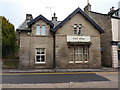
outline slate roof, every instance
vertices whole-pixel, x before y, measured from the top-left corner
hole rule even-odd
[[[50,21],[54,24],[54,29],[59,23],[60,25],[61,21]]]
[[[32,30],[28,27],[27,23],[31,21],[29,20],[25,20],[19,27],[17,30],[18,32],[18,30],[23,31],[29,31]]]
[[[53,27],[55,25],[53,23],[40,14],[40,15],[36,17],[36,18],[31,20],[31,21],[27,23],[28,25],[29,26],[30,26],[36,22],[37,21],[41,19],[51,26]]]
[[[63,25],[69,20],[76,14],[79,13],[85,17],[85,19],[89,21],[100,33],[104,33],[104,30],[90,18],[87,14],[78,7],[78,8],[74,11],[66,18],[59,24],[54,28],[53,27],[52,31],[55,32]]]

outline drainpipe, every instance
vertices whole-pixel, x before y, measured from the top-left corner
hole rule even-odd
[[[56,70],[56,52],[55,54],[56,51],[55,46],[56,48],[55,41],[55,33],[53,33],[53,68],[55,72]]]
[[[28,34],[30,37],[29,41],[30,39],[29,46],[29,70],[30,68],[30,59],[31,47],[31,32],[28,32]]]

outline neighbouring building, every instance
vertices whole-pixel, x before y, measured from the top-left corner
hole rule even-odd
[[[84,9],[85,12],[99,25],[104,29],[105,33],[101,34],[101,48],[102,46],[101,50],[102,58],[101,57],[102,61],[102,65],[104,66],[108,66],[116,68],[119,67],[120,63],[120,37],[119,39],[120,33],[120,6],[117,7],[119,8],[117,9],[115,11],[113,6],[110,10],[111,11],[107,13],[109,14],[104,14],[96,12],[91,11],[91,6],[88,2],[88,4]],[[120,5],[120,1],[119,4]]]
[[[26,19],[22,25],[17,29],[17,32],[19,32],[19,44],[20,50],[19,54],[20,68],[39,68],[43,69],[48,68],[46,69],[54,68],[58,69],[62,68],[67,69],[80,68],[78,69],[87,68],[101,68],[101,41],[100,37],[103,32],[104,34],[104,30],[92,19],[83,11],[79,8],[76,9],[76,10],[72,12],[69,16],[62,21],[57,21],[57,18],[54,13],[54,15],[51,20],[46,19],[44,16],[40,15],[37,17],[33,19],[31,14],[26,14]]]

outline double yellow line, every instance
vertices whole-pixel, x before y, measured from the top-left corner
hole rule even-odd
[[[84,74],[87,73],[85,74],[89,73],[87,74],[92,73],[119,73],[117,72],[54,72],[56,73],[52,72],[54,73],[0,73],[0,75],[44,75],[42,74],[48,75],[55,74],[53,75],[58,74]]]

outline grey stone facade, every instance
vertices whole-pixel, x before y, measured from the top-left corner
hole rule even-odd
[[[25,30],[20,30],[20,49],[19,56],[20,64],[20,68],[53,68],[53,36],[51,32],[50,34],[50,29],[51,29],[50,25],[46,23],[46,22],[41,19],[38,20],[38,21],[34,23],[31,27],[32,30],[31,31]],[[35,63],[35,52],[36,48],[45,48],[46,55],[45,57],[46,59],[45,58],[45,63],[39,64]],[[40,27],[41,25],[45,25],[46,29],[46,35],[44,36],[40,36],[36,35],[36,27],[39,23]]]
[[[105,66],[112,66],[112,54],[111,50],[112,52],[111,48],[112,34],[112,29],[111,20],[111,16],[107,14],[103,14],[91,11],[92,10],[87,8],[91,8],[89,5],[84,8],[84,9],[87,14],[99,25],[103,28],[101,29],[104,29],[105,33],[101,34],[101,44],[102,50],[101,55],[102,53],[101,61],[102,59],[102,65]]]
[[[101,48],[100,43],[100,35],[98,31],[96,30],[95,29],[87,20],[85,20],[83,16],[78,13],[79,14],[74,15],[71,19],[60,28],[58,30],[55,35],[56,51],[56,68],[100,68],[101,66],[101,57],[100,46]],[[82,23],[84,25],[83,36],[90,36],[91,40],[90,42],[92,43],[89,47],[89,59],[88,63],[69,63],[69,45],[67,43],[66,39],[67,35],[74,36],[78,36],[80,35],[75,35],[73,32],[73,28],[72,26],[76,23]]]
[[[32,17],[29,13],[28,15],[30,18],[27,18],[20,28],[17,30],[19,33],[20,50],[19,54],[20,62],[20,68],[32,68],[37,69],[35,68],[44,69],[50,69],[55,68],[57,69],[62,68],[67,69],[76,68],[80,69],[85,68],[101,68],[101,53],[100,48],[101,50],[101,46],[100,42],[101,42],[100,34],[104,32],[99,25],[98,25],[86,14],[79,8],[78,8],[65,19],[61,22],[59,21],[55,21],[58,19],[56,18],[54,13],[53,21],[50,21],[41,15],[37,17],[34,19],[32,19]],[[74,48],[74,50],[77,50],[75,49],[76,47],[83,48],[80,50],[83,50],[81,55],[83,55],[82,58],[84,59],[81,64],[81,62],[74,61],[74,62],[70,63],[70,47]],[[45,50],[45,62],[43,63],[36,63],[36,49],[39,48],[44,48]],[[67,36],[72,36],[72,37],[76,36],[80,37],[84,36],[86,38],[87,36],[90,37],[90,41],[83,42],[81,41],[76,43],[72,42],[67,42]],[[41,25],[40,26],[44,25],[46,28],[46,34],[44,35],[36,35],[36,29],[37,25]],[[76,24],[81,24],[82,26],[82,34],[74,34],[74,25]],[[78,56],[74,56],[75,59]],[[87,58],[87,59],[84,58],[88,57]],[[81,57],[80,55],[79,58]],[[54,23],[54,27],[53,25]]]

